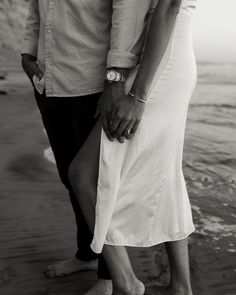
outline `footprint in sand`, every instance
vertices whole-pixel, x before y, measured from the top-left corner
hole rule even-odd
[[[56,293],[53,293],[51,289],[44,289],[46,290],[42,290],[36,291],[32,293],[29,294],[31,295],[52,295]]]
[[[44,180],[45,176],[45,175],[48,171],[47,167],[45,164],[44,159],[42,156],[35,154],[24,154],[26,155],[21,155],[12,160],[9,164],[7,168],[8,171],[15,176],[19,177],[20,179],[25,178],[33,180],[37,180],[43,178]]]
[[[16,277],[15,272],[11,267],[7,266],[0,266],[0,286],[3,286],[11,284],[11,283],[15,278]]]

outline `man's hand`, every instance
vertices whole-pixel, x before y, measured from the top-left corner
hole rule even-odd
[[[142,118],[143,112],[146,104],[139,101],[133,97],[128,96],[130,95],[123,95],[117,102],[116,100],[115,106],[111,115],[111,120],[110,131],[113,137],[116,137],[121,143],[124,142],[124,138],[130,139],[134,133],[135,133]]]
[[[43,74],[41,70],[40,70],[36,61],[36,58],[32,56],[29,54],[22,54],[22,66],[25,72],[29,78],[32,84],[33,84],[33,76],[36,75],[39,79],[40,80],[43,76]]]
[[[124,84],[119,82],[110,84],[107,81],[105,84],[104,91],[99,100],[98,105],[98,110],[97,110],[101,117],[103,128],[109,140],[113,141],[114,139],[110,131],[111,119],[111,115],[115,108],[116,104],[120,99],[122,97],[125,95]]]

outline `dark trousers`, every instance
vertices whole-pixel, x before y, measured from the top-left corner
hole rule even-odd
[[[45,94],[41,95],[35,90],[35,96],[50,143],[54,155],[61,180],[69,192],[71,202],[75,215],[77,226],[77,243],[78,249],[76,255],[77,258],[84,261],[89,261],[98,258],[98,277],[104,279],[110,279],[110,275],[102,255],[98,255],[93,252],[90,247],[90,244],[92,240],[92,235],[83,216],[77,199],[70,184],[68,176],[68,168],[71,162],[85,141],[93,127],[96,121],[94,117],[100,93],[96,94],[78,97],[46,97]]]

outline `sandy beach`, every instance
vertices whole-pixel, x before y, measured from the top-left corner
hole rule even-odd
[[[82,295],[96,280],[96,272],[82,272],[71,276],[58,279],[45,279],[43,272],[45,267],[53,262],[73,256],[75,249],[75,222],[67,194],[60,183],[54,163],[45,158],[45,151],[49,146],[34,99],[30,84],[19,67],[6,65],[1,66],[0,77],[0,137],[1,141],[0,158],[0,209],[0,295],[49,295],[53,294],[68,295]],[[236,159],[235,155],[236,139],[235,131],[236,105],[235,99],[236,87],[231,81],[236,71],[234,66],[203,64],[199,64],[199,82],[190,107],[186,135],[184,157],[184,172],[188,186],[197,231],[190,237],[190,260],[194,295],[236,295],[236,197]],[[136,273],[144,282],[168,282],[169,272],[166,254],[162,245],[147,249],[131,248],[129,250]],[[154,287],[147,289],[147,294],[157,294]]]
[[[81,295],[93,285],[96,279],[96,272],[83,272],[67,277],[56,279],[46,279],[43,272],[48,264],[73,256],[76,250],[75,237],[76,231],[74,217],[67,193],[59,180],[55,166],[52,161],[48,140],[45,134],[30,84],[20,68],[19,51],[27,9],[27,1],[3,0],[0,5],[0,148],[0,295]],[[191,275],[194,295],[236,295],[236,135],[236,86],[235,82],[236,72],[236,64],[198,63],[198,84],[190,106],[186,133],[183,168],[191,201],[196,231],[189,239]],[[158,295],[155,289],[155,282],[166,284],[169,278],[169,269],[166,253],[162,244],[148,249],[130,248],[129,251],[136,274],[143,282],[148,282],[147,295]],[[212,34],[208,37],[206,28],[199,28],[199,34],[207,36],[206,41],[203,37],[200,42],[211,41]],[[210,54],[217,49],[214,45],[211,52],[203,45],[201,55]],[[207,26],[213,25],[211,12],[211,21],[207,18]],[[213,31],[218,39],[218,31],[214,26]],[[228,47],[221,39],[221,47]],[[221,2],[217,10],[223,10]],[[225,36],[233,36],[226,32]],[[225,18],[230,16],[225,12]],[[228,46],[233,52],[233,46]],[[212,3],[208,3],[211,10]],[[225,55],[223,49],[221,54]]]

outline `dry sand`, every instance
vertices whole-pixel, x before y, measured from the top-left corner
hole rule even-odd
[[[43,272],[47,264],[72,256],[75,250],[75,222],[67,194],[60,182],[54,165],[45,159],[43,151],[49,147],[29,83],[22,73],[17,70],[5,66],[4,75],[5,79],[0,81],[0,138],[1,142],[0,157],[0,262],[0,295],[47,295],[51,294],[72,295],[81,295],[92,285],[96,278],[96,272],[84,272],[65,278],[49,280],[44,277]],[[199,85],[195,93],[189,114],[184,159],[184,169],[193,209],[194,218],[197,229],[190,239],[190,256],[193,287],[195,295],[236,295],[236,177],[235,173],[236,163],[235,151],[236,143],[235,129],[236,125],[236,105],[235,98],[236,88],[227,77],[228,69],[224,68],[225,77],[215,75],[220,71],[217,66],[206,65],[200,66]],[[129,249],[137,275],[144,281],[152,281],[167,282],[169,273],[166,255],[162,246],[156,246],[149,249]],[[157,294],[153,291],[147,294]]]

